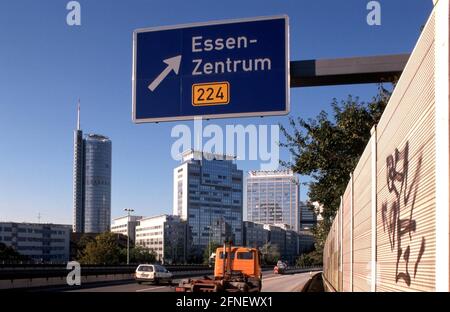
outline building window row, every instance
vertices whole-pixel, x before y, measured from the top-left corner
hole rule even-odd
[[[155,226],[139,228],[136,229],[137,232],[151,230],[160,229],[163,227],[160,225],[156,226]]]
[[[140,237],[155,236],[160,236],[164,233],[162,231],[158,231],[158,232],[145,233],[137,234],[136,237]]]

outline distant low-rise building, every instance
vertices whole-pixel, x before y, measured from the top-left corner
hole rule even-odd
[[[279,252],[281,256],[283,256],[286,244],[285,235],[286,230],[276,225],[269,224],[265,224],[264,227],[268,232],[269,241],[271,245],[276,247],[276,248]]]
[[[309,252],[313,250],[314,248],[315,239],[313,234],[309,231],[300,231],[299,236],[299,252],[300,254]]]
[[[265,244],[269,241],[268,235],[268,230],[264,228],[264,225],[259,223],[248,221],[243,221],[244,239],[244,246],[249,247],[257,248],[261,248]]]
[[[287,224],[264,224],[248,221],[244,221],[244,240],[245,246],[250,247],[262,248],[265,244],[270,243],[280,254],[282,260],[290,262],[291,264],[295,263],[296,258],[302,253],[311,251],[314,246],[314,237],[310,231],[302,231],[298,232],[291,228],[291,226]]]
[[[232,228],[230,224],[226,222],[224,218],[219,218],[212,222],[211,229],[211,242],[214,242],[219,244],[223,244],[225,240],[226,241],[228,242],[230,241],[235,242],[235,236],[233,232],[232,233]]]
[[[283,253],[282,253],[284,260],[294,264],[296,259],[299,254],[299,233],[293,230],[287,229],[285,232],[285,248]]]
[[[111,232],[116,233],[122,234],[130,237],[130,241],[134,244],[134,243],[136,239],[136,228],[138,224],[139,226],[139,222],[143,217],[141,216],[124,216],[112,220],[111,231]]]
[[[15,249],[19,253],[30,258],[33,261],[37,263],[64,263],[69,261],[70,253],[70,234],[72,231],[72,225],[52,224],[30,223],[0,222],[0,242]]]
[[[160,215],[141,219],[139,223],[136,227],[136,245],[142,246],[153,250],[157,255],[157,260],[163,263],[185,263],[187,259],[191,241],[189,228],[187,222],[182,220],[178,216],[166,215]]]

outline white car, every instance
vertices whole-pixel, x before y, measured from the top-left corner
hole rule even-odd
[[[143,282],[151,282],[157,284],[161,282],[165,282],[171,284],[172,282],[173,274],[164,267],[160,265],[144,264],[140,264],[137,268],[135,272],[135,280],[140,284]]]

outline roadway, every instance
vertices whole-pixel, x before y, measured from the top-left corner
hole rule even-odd
[[[263,283],[262,292],[291,292],[300,291],[303,286],[311,277],[310,273],[304,273],[280,275],[269,272],[263,272]],[[84,287],[81,289],[74,290],[70,292],[170,292],[174,291],[174,286],[167,285],[139,284],[133,281],[126,281],[122,283],[111,285],[104,285],[96,287]],[[180,280],[175,278],[172,285],[177,285]]]

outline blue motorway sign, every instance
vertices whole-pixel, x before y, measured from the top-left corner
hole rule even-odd
[[[182,120],[188,120],[200,116],[204,118],[219,118],[282,115],[289,113],[289,57],[288,16],[283,16],[235,20],[143,29],[135,30],[133,36],[133,121],[137,123]]]

